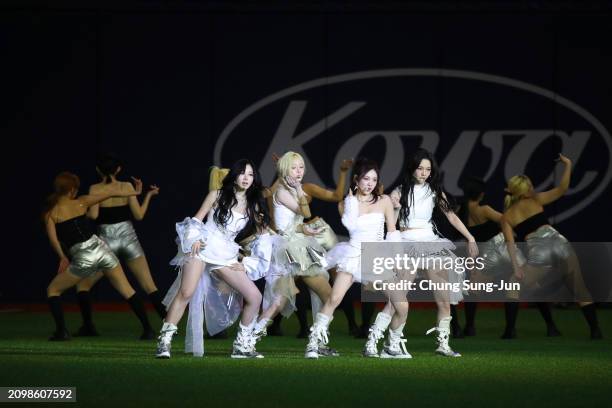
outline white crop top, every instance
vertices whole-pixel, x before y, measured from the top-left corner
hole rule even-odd
[[[400,229],[409,228],[423,228],[432,229],[433,227],[431,220],[435,204],[434,199],[436,194],[431,189],[428,183],[421,185],[415,184],[413,189],[414,195],[414,202],[408,197],[408,204],[410,208],[410,212],[407,220],[403,219],[399,220]],[[401,195],[401,185],[395,189]]]

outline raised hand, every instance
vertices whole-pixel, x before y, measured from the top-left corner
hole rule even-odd
[[[352,166],[354,161],[352,160],[354,159],[346,159],[341,162],[340,169],[342,171],[348,171]]]
[[[156,185],[151,185],[149,188],[149,192],[148,190],[147,194],[152,195],[158,195],[159,193],[159,187]]]
[[[285,179],[287,185],[292,188],[298,188],[296,187],[300,185],[300,182],[294,178],[290,176],[286,176]]]
[[[571,161],[569,158],[560,153],[559,154],[559,158],[557,159],[565,165],[571,165],[572,162]]]
[[[137,194],[141,194],[142,192],[143,183],[142,183],[141,179],[135,178],[136,177],[131,177],[132,180],[134,185],[134,188]]]

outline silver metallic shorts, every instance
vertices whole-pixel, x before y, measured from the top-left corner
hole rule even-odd
[[[119,260],[113,253],[107,244],[96,235],[92,235],[88,240],[74,245],[69,250],[71,261],[67,271],[77,276],[84,278],[90,276],[99,271],[109,270],[114,268],[119,264]]]
[[[530,234],[528,239],[526,239],[526,246],[525,250],[527,257],[527,263],[532,266],[551,268],[556,267],[560,261],[565,261],[570,257],[573,251],[570,244],[567,239],[551,226],[542,226],[534,232]]]
[[[120,223],[99,225],[98,229],[100,237],[105,241],[116,255],[126,261],[128,261],[139,257],[144,256],[144,252],[139,241],[131,221],[118,222]]]
[[[480,256],[484,259],[485,272],[494,275],[504,275],[512,272],[513,270],[510,255],[507,248],[507,245],[502,232],[500,232],[492,238],[485,242],[479,244]],[[518,265],[523,266],[526,261],[521,251],[517,247],[516,254]]]

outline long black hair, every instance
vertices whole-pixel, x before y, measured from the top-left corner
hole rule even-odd
[[[451,211],[451,206],[448,200],[444,198],[443,194],[441,176],[437,163],[433,155],[427,150],[420,148],[413,153],[408,159],[402,183],[400,201],[401,207],[399,216],[399,220],[404,220],[408,219],[410,212],[410,206],[414,204],[414,188],[415,182],[414,177],[414,173],[424,159],[429,160],[431,164],[431,172],[427,182],[430,188],[435,194],[434,202],[435,206],[444,212]]]
[[[238,234],[235,241],[240,242],[245,238],[256,233],[258,225],[261,229],[270,225],[270,217],[267,206],[263,197],[263,187],[260,175],[255,166],[249,159],[240,159],[231,166],[229,172],[223,180],[219,195],[217,199],[217,207],[213,215],[215,223],[221,226],[225,226],[228,222],[231,216],[231,209],[238,204],[235,194],[235,182],[238,176],[246,171],[247,165],[250,165],[253,171],[253,182],[246,192],[247,205],[246,209],[247,213],[247,224]]]
[[[480,178],[472,176],[468,176],[460,182],[460,187],[464,193],[464,197],[461,203],[458,213],[459,217],[463,223],[467,225],[469,214],[469,209],[468,207],[469,201],[474,201],[479,199],[485,190],[485,182]]]
[[[374,161],[366,158],[358,158],[355,162],[353,166],[350,179],[351,183],[350,187],[356,194],[357,185],[360,179],[364,177],[369,171],[374,170],[377,176],[377,183],[372,192],[372,198],[371,202],[374,203],[379,199],[381,194],[379,190],[380,182],[380,172],[378,164]]]

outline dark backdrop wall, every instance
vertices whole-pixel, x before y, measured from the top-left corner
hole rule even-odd
[[[2,171],[5,257],[0,302],[41,301],[57,264],[38,215],[55,173],[67,169],[81,175],[83,188],[97,181],[94,164],[97,151],[113,150],[126,160],[124,176],[134,175],[162,187],[146,218],[136,226],[159,287],[165,290],[176,275],[167,262],[175,254],[174,223],[196,211],[207,191],[209,165],[226,165],[244,156],[257,162],[268,184],[273,178],[272,154],[291,149],[303,153],[308,165],[306,180],[334,187],[340,159],[365,155],[381,162],[383,183],[389,188],[399,183],[404,156],[420,145],[433,149],[445,173],[445,187],[452,195],[462,195],[457,184],[462,175],[479,175],[489,182],[487,202],[501,210],[505,180],[515,174],[528,173],[540,189],[551,187],[559,172],[553,160],[561,150],[576,162],[571,192],[549,209],[550,218],[573,241],[609,241],[607,211],[612,193],[610,188],[612,147],[612,66],[610,10],[599,7],[553,7],[549,3],[507,3],[458,7],[454,2],[345,8],[338,4],[308,7],[231,5],[197,6],[193,2],[171,7],[163,3],[124,2],[117,6],[62,3],[53,7],[9,2],[0,9],[0,44],[4,106]],[[324,216],[340,234],[344,233],[334,204],[316,203],[313,211]],[[96,291],[99,299],[119,299],[104,281]]]

